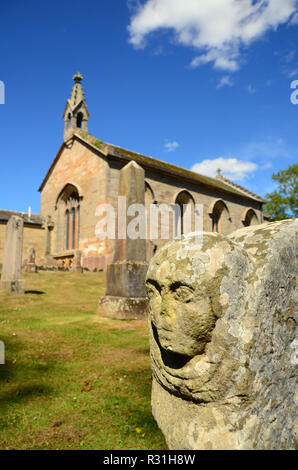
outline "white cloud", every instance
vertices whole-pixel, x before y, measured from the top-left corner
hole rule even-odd
[[[262,141],[258,141],[252,142],[248,144],[237,150],[237,152],[233,152],[233,155],[237,155],[241,160],[252,161],[258,161],[258,163],[263,164],[269,161],[274,160],[287,159],[293,156],[297,156],[297,150],[290,148],[283,138],[279,137],[275,137],[273,138],[268,138]]]
[[[232,72],[238,69],[240,65],[242,48],[261,38],[268,30],[276,30],[279,25],[288,22],[291,17],[291,24],[297,24],[298,20],[297,12],[298,0],[181,0],[147,0],[141,5],[137,2],[136,12],[132,17],[128,28],[130,35],[130,43],[137,47],[144,47],[146,38],[150,33],[164,29],[173,30],[178,43],[198,50],[199,54],[192,60],[191,65],[195,67],[210,62],[218,69],[228,70]]]
[[[252,162],[244,161],[234,158],[218,158],[212,160],[208,159],[194,165],[191,169],[192,171],[212,177],[215,177],[219,168],[223,176],[235,181],[240,181],[244,179],[252,173],[258,168],[258,165]]]
[[[297,25],[298,23],[298,13],[296,13],[292,18],[290,24],[293,25]]]
[[[256,91],[256,90],[250,83],[248,86],[248,91],[250,94],[254,94]]]
[[[261,169],[267,169],[272,168],[272,162],[265,162],[261,167]]]
[[[292,61],[294,58],[296,54],[296,49],[294,49],[290,51],[285,55],[284,60],[288,63],[292,62]]]
[[[172,152],[176,150],[179,146],[179,143],[175,141],[171,142],[166,142],[164,146],[165,147],[165,151],[168,152]]]
[[[295,69],[294,69],[288,72],[288,77],[291,78],[298,76],[298,68],[297,68]]]
[[[230,86],[230,87],[234,86],[234,82],[231,80],[230,76],[226,75],[221,78],[217,86],[218,89],[223,87],[226,86]]]

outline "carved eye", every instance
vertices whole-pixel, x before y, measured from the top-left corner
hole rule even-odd
[[[174,294],[174,298],[177,300],[184,302],[184,303],[189,302],[193,299],[194,293],[192,288],[188,286],[184,285],[180,283],[175,283],[171,286],[171,290]]]
[[[154,282],[148,281],[146,285],[147,291],[147,295],[149,299],[153,298],[155,296],[160,295],[160,289],[158,285]]]

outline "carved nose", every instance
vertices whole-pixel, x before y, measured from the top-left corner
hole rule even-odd
[[[157,328],[163,330],[168,331],[172,331],[173,327],[173,325],[171,319],[173,312],[171,306],[168,301],[165,298],[162,302],[159,315],[158,314],[157,325],[156,323]]]
[[[162,300],[160,314],[163,317],[169,317],[170,315],[170,310],[171,310],[168,302],[166,298],[163,298]]]
[[[165,301],[163,301],[161,305],[160,313],[159,318],[160,316],[160,321],[161,325],[162,325],[168,321],[170,316],[171,316],[171,311],[169,306],[167,302]]]

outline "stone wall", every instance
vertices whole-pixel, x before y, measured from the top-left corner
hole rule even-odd
[[[103,158],[88,149],[86,145],[75,140],[71,144],[62,150],[62,154],[54,167],[50,176],[41,192],[41,214],[46,217],[50,215],[55,225],[52,235],[52,255],[62,257],[76,254],[74,250],[65,251],[61,248],[65,243],[63,230],[59,230],[59,225],[64,224],[65,220],[59,220],[56,206],[59,195],[63,189],[68,184],[72,184],[77,188],[81,199],[80,206],[80,224],[79,249],[82,254],[82,263],[83,267],[91,270],[105,268],[107,263],[106,243],[97,239],[95,232],[95,225],[98,220],[95,215],[96,207],[101,203],[105,201],[106,195],[106,163]]]
[[[148,196],[146,199],[147,207],[154,202],[158,204],[174,204],[179,193],[186,190],[192,196],[194,203],[203,205],[203,230],[207,232],[212,232],[212,220],[210,215],[214,204],[219,200],[223,200],[228,209],[228,216],[225,224],[223,228],[223,233],[228,234],[244,226],[243,222],[246,213],[249,209],[253,209],[257,216],[259,224],[263,222],[260,202],[247,199],[247,198],[227,193],[223,193],[220,189],[212,189],[196,184],[196,185],[186,181],[182,181],[178,178],[159,174],[146,168],[145,173],[145,181],[147,184],[147,190]],[[109,163],[107,172],[107,201],[116,208],[117,204],[120,171],[124,164],[113,161]],[[164,245],[167,241],[159,239],[147,242],[147,260],[149,261],[155,251]],[[113,252],[114,246],[114,242],[109,242],[109,252]],[[170,235],[173,236],[172,228],[174,224],[170,223]],[[150,229],[150,223],[148,219],[148,232]],[[159,231],[162,229],[159,224]]]
[[[24,226],[23,247],[23,263],[24,263],[31,248],[34,248],[36,252],[36,261],[38,265],[43,263],[43,259],[45,247],[45,233],[44,229],[39,226],[29,226],[25,224]],[[2,266],[4,247],[6,227],[6,223],[0,221],[0,266]]]
[[[147,285],[149,300],[150,352],[153,373],[152,406],[153,413],[171,449],[293,449],[298,447],[297,344],[297,299],[296,272],[298,220],[289,220],[240,229],[227,236],[211,233],[191,234],[164,246],[151,261],[147,276]]]
[[[41,213],[44,217],[51,216],[55,226],[52,235],[52,253],[56,259],[74,256],[74,251],[64,249],[65,243],[64,214],[59,214],[57,207],[57,201],[61,192],[66,185],[70,184],[77,188],[81,200],[80,207],[80,242],[77,248],[81,251],[83,267],[91,269],[104,268],[112,261],[114,252],[115,244],[114,240],[99,241],[95,234],[95,226],[99,219],[95,215],[96,207],[103,203],[109,203],[114,207],[116,215],[119,190],[120,169],[127,164],[129,160],[122,158],[120,149],[119,158],[111,155],[99,146],[97,151],[95,138],[90,141],[92,148],[77,135],[73,140],[68,141],[66,147],[62,148],[41,191]],[[145,171],[145,178],[147,185],[151,192],[151,198],[146,197],[147,204],[154,202],[158,204],[174,204],[177,196],[182,191],[187,191],[192,198],[194,204],[203,204],[203,228],[207,231],[212,231],[211,211],[216,201],[223,200],[227,208],[226,214],[222,227],[222,232],[227,234],[243,226],[246,211],[254,209],[260,224],[262,221],[261,202],[241,195],[236,195],[215,187],[214,188],[198,183],[192,183],[186,178],[175,175],[169,175],[164,171],[159,172],[141,164]],[[152,254],[166,242],[160,239],[147,241],[147,260],[151,259]]]

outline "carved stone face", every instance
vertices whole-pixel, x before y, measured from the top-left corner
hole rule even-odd
[[[151,402],[153,414],[171,449],[255,449],[294,448],[298,438],[294,428],[297,414],[297,383],[295,379],[295,361],[291,360],[293,340],[295,336],[296,275],[297,221],[286,220],[238,230],[228,236],[204,233],[202,243],[197,242],[194,234],[167,244],[152,258],[147,277],[148,294],[150,298],[149,316],[150,334],[150,352],[153,377]]]
[[[243,282],[243,274],[247,268],[248,264],[240,246],[223,236],[215,233],[205,233],[201,235],[190,234],[169,243],[159,250],[151,262],[148,270],[146,283],[149,301],[150,349],[152,370],[155,380],[172,393],[191,400],[208,403],[224,397],[230,375],[234,372],[237,362],[229,357],[230,339],[234,337],[228,331],[230,325],[222,320],[229,308],[237,317],[241,310],[241,297],[244,291]]]
[[[205,233],[202,235],[190,234],[169,243],[159,250],[151,262],[148,270],[146,283],[149,301],[150,350],[153,375],[156,381],[172,393],[195,401],[206,402],[215,401],[224,395],[229,379],[237,366],[237,360],[231,357],[229,351],[234,334],[238,335],[240,331],[233,331],[234,319],[242,316],[245,299],[246,279],[249,262],[241,247],[226,237],[215,233]],[[228,312],[229,321],[224,320]],[[218,373],[219,368],[222,372]]]
[[[212,331],[218,318],[222,315],[223,306],[220,297],[220,284],[222,277],[226,274],[222,264],[225,249],[230,248],[225,240],[218,244],[218,239],[211,234],[204,237],[202,247],[199,241],[189,244],[189,237],[175,242],[162,249],[151,264],[148,272],[146,285],[149,299],[149,308],[151,324],[155,338],[162,350],[191,358],[204,352],[206,345],[210,340]],[[187,248],[185,242],[188,238],[188,244]]]

